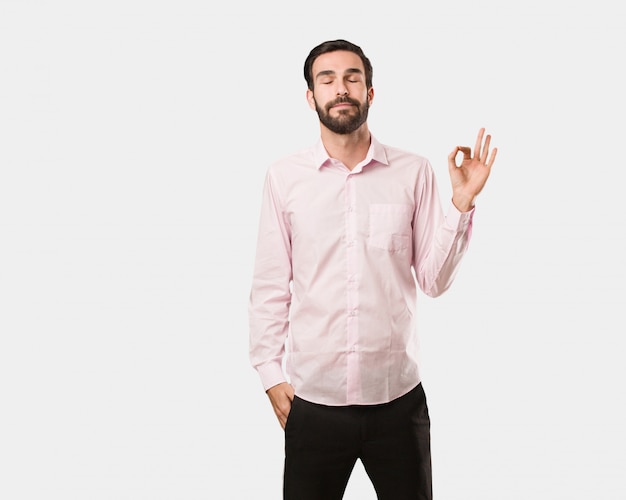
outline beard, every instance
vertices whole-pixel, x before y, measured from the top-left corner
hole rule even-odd
[[[321,123],[334,133],[345,135],[353,132],[359,128],[362,124],[366,122],[368,116],[369,104],[367,101],[363,103],[348,97],[340,97],[328,103],[322,109],[315,100],[316,110]],[[356,108],[356,112],[352,109],[345,109],[339,110],[338,116],[334,117],[330,116],[329,112],[332,107],[340,103],[350,103]]]

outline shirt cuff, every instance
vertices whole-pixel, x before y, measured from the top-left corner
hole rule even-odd
[[[287,381],[285,376],[283,372],[281,364],[277,362],[272,362],[267,364],[259,366],[257,369],[257,371],[261,379],[261,382],[265,391],[276,385]]]
[[[446,224],[450,227],[456,229],[464,229],[471,224],[475,210],[475,205],[471,210],[466,212],[462,212],[458,210],[454,204],[451,201],[449,207],[446,217]]]

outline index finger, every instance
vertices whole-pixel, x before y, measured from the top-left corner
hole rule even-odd
[[[471,160],[471,150],[469,147],[463,146],[459,146],[458,149],[463,155],[463,159],[466,160]]]

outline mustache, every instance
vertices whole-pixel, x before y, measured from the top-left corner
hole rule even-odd
[[[326,106],[326,111],[328,111],[334,106],[338,104],[342,104],[347,103],[351,104],[357,107],[358,109],[360,106],[360,102],[356,100],[346,96],[341,96],[343,97],[339,97],[333,101],[329,102]]]

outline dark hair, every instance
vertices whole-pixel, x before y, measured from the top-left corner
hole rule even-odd
[[[305,61],[304,66],[304,77],[310,90],[313,90],[314,82],[312,72],[312,67],[315,60],[321,55],[325,53],[337,51],[349,51],[358,55],[361,59],[364,65],[365,73],[366,85],[368,89],[372,87],[373,68],[370,61],[365,55],[360,47],[346,40],[338,39],[324,42],[312,49]]]

